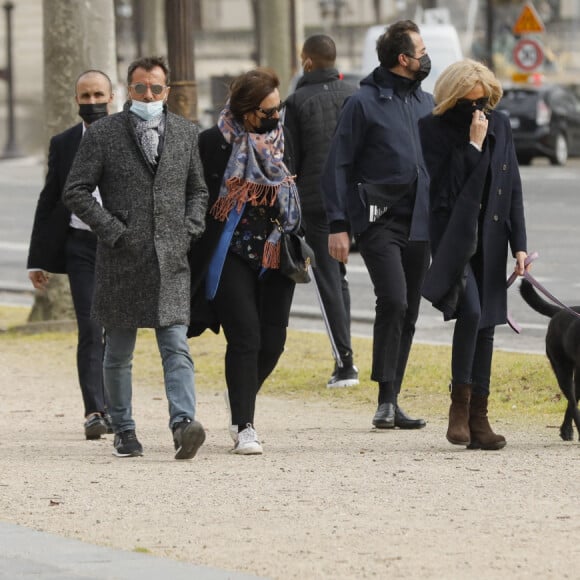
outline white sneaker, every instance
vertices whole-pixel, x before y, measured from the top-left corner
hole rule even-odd
[[[248,455],[258,455],[263,453],[262,447],[259,440],[256,432],[252,426],[249,423],[246,428],[237,434],[237,440],[235,445],[231,452],[235,454]]]
[[[231,409],[229,399],[229,395],[227,387],[224,392],[224,398],[227,412],[228,424],[228,430],[233,442],[236,443],[238,436],[238,429],[237,425],[231,424]]]
[[[339,367],[336,364],[334,371],[326,386],[329,388],[338,388],[355,386],[359,384],[358,369],[355,365],[348,367]]]

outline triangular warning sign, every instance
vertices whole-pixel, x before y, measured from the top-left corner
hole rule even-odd
[[[513,33],[517,35],[529,33],[540,33],[545,31],[544,24],[532,4],[528,3],[523,8],[513,28]]]

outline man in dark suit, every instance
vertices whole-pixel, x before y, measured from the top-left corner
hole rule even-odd
[[[47,176],[37,204],[27,263],[30,279],[35,288],[43,290],[49,281],[48,272],[68,275],[78,327],[77,366],[85,413],[84,431],[87,439],[98,439],[110,430],[106,398],[103,383],[102,361],[103,357],[103,328],[90,318],[90,314],[94,285],[94,271],[96,248],[96,237],[88,226],[62,204],[62,194],[66,180],[86,127],[96,120],[107,115],[109,107],[113,100],[112,82],[104,72],[89,69],[79,76],[76,83],[75,96],[82,122],[53,137],[50,141]],[[100,196],[97,188],[92,195],[99,201]]]

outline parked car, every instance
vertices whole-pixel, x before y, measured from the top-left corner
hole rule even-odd
[[[571,89],[561,85],[547,84],[539,86],[528,85],[504,87],[504,96],[496,108],[509,116],[518,160],[521,165],[528,165],[534,157],[547,157],[553,165],[565,165],[569,156],[580,156],[580,101]]]

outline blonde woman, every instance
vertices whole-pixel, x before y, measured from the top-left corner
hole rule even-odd
[[[445,320],[455,319],[451,363],[451,400],[447,438],[450,443],[474,449],[498,450],[506,445],[505,437],[493,432],[488,420],[488,401],[495,326],[507,321],[507,294],[505,276],[508,245],[515,260],[515,271],[520,275],[524,273],[527,244],[521,182],[508,119],[494,110],[502,95],[501,85],[491,71],[481,63],[467,59],[450,65],[439,77],[434,90],[435,106],[433,113],[420,121],[420,134],[424,155],[430,176],[430,228],[432,247],[432,263],[425,280],[423,295],[443,313]]]

